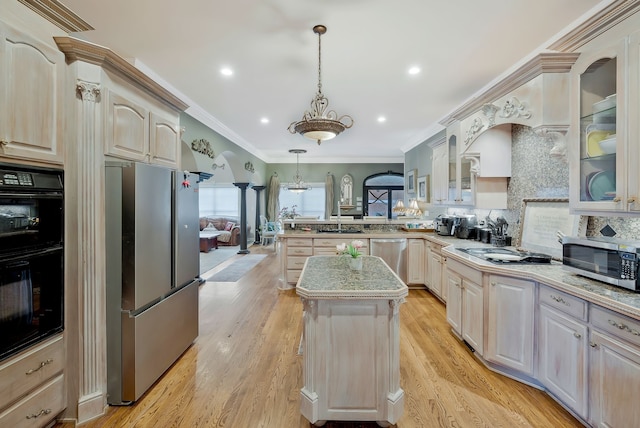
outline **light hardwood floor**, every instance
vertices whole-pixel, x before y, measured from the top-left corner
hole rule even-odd
[[[297,353],[302,326],[302,305],[294,290],[282,291],[277,290],[278,264],[272,247],[252,246],[251,253],[267,252],[271,254],[237,283],[204,283],[200,290],[200,331],[197,340],[160,380],[134,406],[110,407],[104,416],[83,425],[88,428],[109,427],[176,427],[287,428],[310,427],[299,411],[299,391],[302,385],[301,357]],[[490,371],[474,358],[467,348],[452,335],[446,321],[444,305],[427,291],[411,290],[405,304],[401,305],[401,385],[405,392],[404,414],[395,426],[403,428],[448,427],[577,427],[583,426],[543,392]],[[221,269],[238,255],[212,271]]]

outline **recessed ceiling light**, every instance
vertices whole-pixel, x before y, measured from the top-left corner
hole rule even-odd
[[[420,73],[421,69],[419,67],[415,66],[409,68],[408,73],[411,75],[415,75],[419,73]]]
[[[265,117],[264,117],[260,119],[260,122],[264,124],[268,124],[269,123],[269,119]]]
[[[379,116],[377,119],[378,122],[381,123],[386,122],[386,117],[383,116]]]
[[[220,73],[225,76],[229,76],[233,75],[233,71],[232,69],[227,67],[224,67],[220,69]]]

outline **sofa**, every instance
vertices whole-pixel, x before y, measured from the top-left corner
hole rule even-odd
[[[200,217],[199,225],[201,233],[202,232],[214,232],[220,233],[217,237],[218,245],[229,246],[235,246],[240,245],[240,230],[239,219],[235,218],[219,217]],[[247,238],[249,235],[251,227],[247,223]]]

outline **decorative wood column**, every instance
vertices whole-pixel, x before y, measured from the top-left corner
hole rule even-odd
[[[233,183],[234,186],[240,188],[241,192],[241,201],[240,224],[240,249],[237,254],[247,254],[251,252],[247,248],[247,238],[246,227],[247,223],[246,218],[246,190],[250,183]]]
[[[258,244],[261,242],[260,221],[260,192],[266,188],[266,186],[252,186],[252,188],[256,193],[256,203],[255,226],[255,235],[254,244]]]
[[[74,186],[71,197],[76,201],[75,213],[76,220],[75,229],[69,236],[77,235],[77,241],[72,242],[77,248],[77,277],[66,280],[77,283],[78,299],[78,325],[74,327],[68,326],[68,330],[78,335],[77,339],[79,346],[78,420],[79,424],[103,413],[106,406],[106,368],[104,356],[106,351],[106,317],[104,305],[106,289],[106,280],[104,252],[104,189],[103,144],[97,136],[99,110],[96,104],[100,102],[100,84],[77,80],[76,91],[80,102],[77,140],[73,152],[76,156],[69,160],[76,174],[75,180],[66,182],[70,186]]]

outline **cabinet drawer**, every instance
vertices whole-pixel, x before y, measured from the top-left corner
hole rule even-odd
[[[313,255],[316,256],[320,255],[325,256],[333,256],[337,255],[336,249],[335,248],[327,247],[314,247],[313,251]]]
[[[591,324],[596,327],[635,345],[640,347],[640,321],[635,320],[600,307],[598,306],[592,305],[590,315]]]
[[[0,414],[0,426],[4,427],[21,428],[30,428],[46,426],[57,415],[65,408],[64,399],[64,376],[61,374],[50,381],[49,381],[17,403]]]
[[[36,346],[19,355],[18,357],[10,359],[0,366],[0,377],[3,381],[0,384],[0,409],[19,398],[57,373],[62,371],[64,366],[64,352],[62,335],[55,339]],[[4,425],[0,422],[0,426],[12,426],[10,425]]]
[[[587,313],[588,307],[587,302],[581,299],[541,284],[539,298],[540,303],[544,303],[578,319],[586,321],[588,312]]]
[[[431,251],[435,253],[440,255],[441,253],[442,245],[431,242],[428,242],[428,246]]]
[[[301,274],[301,270],[287,270],[286,279],[287,277],[287,283],[297,283],[298,279],[299,279]]]
[[[307,257],[302,257],[290,256],[288,257],[287,258],[287,268],[290,269],[302,269],[306,260],[307,260]]]
[[[310,247],[314,244],[312,238],[288,238],[287,241],[287,245],[290,247]]]
[[[313,243],[314,247],[331,247],[335,250],[336,246],[342,244],[348,244],[355,240],[361,241],[364,247],[368,247],[368,239],[339,238],[314,238]]]
[[[287,247],[287,255],[300,256],[311,256],[313,252],[311,247]]]

